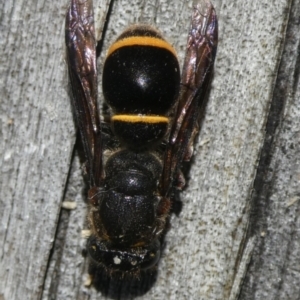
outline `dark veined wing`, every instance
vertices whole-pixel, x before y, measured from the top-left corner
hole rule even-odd
[[[98,112],[97,101],[97,80],[96,57],[96,47],[93,12],[93,6],[91,0],[82,1],[78,0],[72,0],[66,16],[65,33],[65,37],[67,52],[67,58],[70,82],[72,93],[72,103],[74,110],[77,124],[79,128],[82,141],[87,161],[87,170],[89,175],[90,187],[99,186],[101,178],[102,168],[101,139],[100,121]]]
[[[184,64],[180,91],[178,105],[171,130],[168,146],[167,146],[164,159],[164,168],[161,182],[162,194],[168,199],[172,192],[172,188],[179,175],[181,165],[183,161],[189,161],[192,155],[191,151],[196,134],[198,133],[206,102],[205,95],[209,85],[216,53],[217,47],[218,34],[217,19],[215,11],[209,0],[201,0],[194,8],[190,31],[188,37],[186,55]]]

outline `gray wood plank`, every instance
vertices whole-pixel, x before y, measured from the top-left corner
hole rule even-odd
[[[249,235],[257,235],[258,237],[254,252],[241,294],[240,299],[299,299],[300,295],[299,287],[300,277],[299,261],[300,257],[299,220],[299,184],[300,164],[299,157],[300,153],[299,142],[300,109],[299,96],[300,92],[299,73],[299,52],[300,38],[299,33],[300,27],[299,23],[300,1],[292,1],[288,24],[284,44],[284,49],[280,63],[273,95],[268,121],[266,127],[266,136],[254,186],[252,215],[251,214]]]
[[[67,100],[67,74],[64,60],[63,39],[63,20],[67,5],[59,1],[20,1],[3,1],[1,7],[1,29],[0,38],[1,52],[0,65],[1,81],[0,85],[1,97],[1,139],[0,144],[1,160],[1,198],[0,213],[1,225],[0,242],[1,246],[0,275],[0,293],[2,299],[37,299],[41,297],[50,251],[53,243],[60,206],[65,187],[75,136],[70,104]]]
[[[273,173],[267,173],[273,186],[278,188],[259,200],[252,196],[254,179],[259,180],[255,173],[269,171],[257,168],[265,138],[270,105],[274,101],[273,94],[275,81],[285,39],[285,33],[292,1],[276,0],[272,2],[257,1],[213,1],[219,17],[219,45],[210,97],[202,129],[197,142],[188,187],[182,195],[183,209],[179,217],[173,217],[164,255],[159,267],[159,276],[155,285],[142,299],[236,299],[251,255],[252,246],[257,242],[251,266],[240,299],[296,299],[299,273],[297,266],[297,219],[298,202],[288,205],[299,196],[298,134],[299,110],[298,100],[297,50],[290,51],[290,75],[294,80],[287,90],[288,95],[276,134],[276,143],[267,150],[275,152],[270,168]],[[78,157],[74,155],[66,192],[65,187],[75,140],[75,133],[67,87],[67,73],[64,58],[64,17],[69,1],[26,1],[18,0],[13,3],[6,2],[2,5],[0,42],[2,53],[0,60],[1,126],[0,154],[1,174],[0,217],[1,221],[0,298],[9,299],[106,299],[92,288],[83,287],[87,264],[81,254],[86,240],[80,237],[81,230],[86,228],[86,207],[82,174]],[[100,79],[104,55],[107,48],[127,25],[142,22],[155,25],[176,48],[182,63],[192,6],[192,1],[121,1],[114,2],[105,37],[103,51],[98,63]],[[103,26],[108,5],[107,1],[93,1],[99,7],[97,16],[99,32]],[[251,206],[270,201],[262,208],[272,210],[255,218],[251,217]],[[65,191],[65,199],[77,202],[77,208],[71,211],[61,210],[61,201]],[[261,227],[252,229],[251,225],[258,221]],[[299,0],[294,0],[295,16]],[[268,265],[260,263],[267,258]],[[298,38],[293,49],[297,49]],[[262,240],[262,232],[267,232]]]

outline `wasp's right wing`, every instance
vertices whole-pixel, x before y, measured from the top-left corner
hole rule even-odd
[[[214,9],[209,0],[201,0],[194,8],[191,26],[188,38],[186,54],[184,64],[178,105],[171,130],[168,144],[165,152],[164,163],[164,168],[161,183],[162,194],[166,198],[170,198],[174,186],[178,178],[182,162],[190,160],[191,156],[190,150],[193,145],[195,137],[199,130],[201,121],[205,107],[205,97],[210,81],[216,53],[218,36],[217,17]]]
[[[102,174],[102,155],[100,121],[97,104],[97,80],[96,57],[96,47],[92,1],[88,0],[83,2],[79,0],[72,0],[66,16],[65,32],[65,36],[67,51],[67,58],[70,82],[73,96],[72,103],[75,113],[76,120],[80,133],[87,161],[87,169],[89,176],[89,183],[91,187],[100,185]]]

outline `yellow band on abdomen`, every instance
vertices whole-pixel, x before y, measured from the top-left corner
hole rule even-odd
[[[177,57],[176,52],[172,46],[168,43],[162,39],[154,37],[138,36],[131,36],[133,37],[128,37],[115,42],[109,49],[107,55],[107,57],[112,53],[119,48],[129,46],[149,46],[161,48],[165,49],[169,51],[174,54],[175,57]]]
[[[117,121],[135,123],[168,123],[169,121],[170,120],[166,117],[162,116],[156,116],[138,115],[115,115],[112,117],[112,121]]]

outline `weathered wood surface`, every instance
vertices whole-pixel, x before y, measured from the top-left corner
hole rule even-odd
[[[210,96],[202,130],[195,148],[195,160],[190,172],[189,186],[182,195],[183,209],[179,217],[173,218],[156,285],[142,299],[238,299],[243,277],[246,273],[239,299],[299,299],[299,256],[300,242],[298,226],[299,194],[299,122],[300,118],[299,89],[299,14],[300,0],[290,1],[285,0],[223,1],[215,0],[214,4],[219,17],[219,46]],[[86,242],[81,236],[81,230],[86,228],[86,207],[82,177],[77,155],[72,159],[76,134],[68,94],[64,44],[64,19],[68,1],[25,1],[3,1],[1,9],[0,105],[1,129],[0,151],[1,155],[0,234],[0,299],[105,299],[99,293],[82,285],[86,275],[86,263],[81,254]],[[179,52],[179,59],[183,59],[192,2],[175,1],[131,1],[119,0],[113,4],[99,64],[99,76],[106,48],[128,24],[142,22],[156,25]],[[93,1],[98,8],[97,27],[103,26],[109,1]],[[63,198],[77,202],[77,209],[70,211],[60,208]],[[70,175],[66,189],[67,176],[71,167]]]

